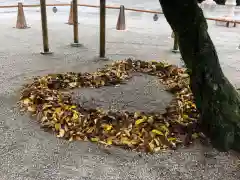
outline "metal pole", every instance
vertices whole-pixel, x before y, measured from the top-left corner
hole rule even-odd
[[[80,43],[79,45],[79,41],[78,28],[78,4],[77,0],[72,0],[73,12],[73,29],[74,39],[74,43],[70,44],[74,47],[78,47],[82,45]]]
[[[106,11],[105,6],[106,4],[106,0],[100,0],[100,58],[105,58],[105,19]]]
[[[73,14],[74,28],[74,43],[78,43],[79,39],[78,41],[78,11],[77,0],[73,0]]]
[[[48,36],[48,32],[47,21],[46,6],[46,0],[40,0],[41,14],[42,29],[43,45],[43,49],[44,51],[40,53],[43,54],[53,54],[49,51]]]
[[[178,38],[174,32],[173,31],[174,35],[173,33],[174,39],[174,44],[172,52],[176,53],[179,52]]]

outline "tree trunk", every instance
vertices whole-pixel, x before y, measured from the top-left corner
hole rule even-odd
[[[240,6],[240,0],[236,0],[236,5],[239,6]]]
[[[187,67],[190,71],[190,87],[195,98],[196,104],[201,116],[200,122],[203,132],[211,139],[213,146],[219,150],[226,151],[230,149],[240,150],[240,97],[239,95],[233,86],[224,75],[220,66],[216,50],[210,37],[207,30],[208,29],[206,20],[201,9],[198,5],[196,0],[159,0],[164,14],[168,22],[173,30],[179,38],[179,46],[182,57]]]
[[[225,5],[226,0],[213,0],[219,5]]]

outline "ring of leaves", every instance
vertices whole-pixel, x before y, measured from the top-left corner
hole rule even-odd
[[[33,83],[25,85],[21,93],[20,102],[21,110],[29,112],[34,116],[36,116],[42,127],[53,130],[58,135],[56,136],[70,140],[68,141],[81,140],[95,142],[106,145],[114,145],[132,149],[132,150],[148,152],[157,152],[169,148],[175,148],[181,145],[191,142],[199,136],[197,121],[199,115],[195,105],[193,96],[189,87],[189,76],[186,69],[182,68],[162,62],[153,61],[149,62],[137,60],[127,59],[121,61],[117,61],[100,69],[93,73],[77,73],[71,72],[63,74],[50,74],[46,76],[34,78]],[[120,84],[130,78],[132,72],[137,72],[146,73],[158,77],[159,81],[164,84],[169,92],[173,93],[174,97],[170,104],[166,107],[166,112],[162,114],[158,113],[138,112],[133,113],[127,112],[117,112],[105,111],[101,109],[87,109],[74,102],[70,94],[65,90],[83,87],[99,88],[103,86],[111,86]]]

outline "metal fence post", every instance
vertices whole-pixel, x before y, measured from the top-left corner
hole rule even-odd
[[[46,0],[40,0],[41,14],[42,30],[43,46],[43,52],[40,53],[43,54],[51,54],[53,53],[49,51],[48,35],[47,19],[46,8]]]
[[[74,42],[70,45],[73,47],[80,47],[81,45],[79,42],[78,27],[78,5],[77,0],[73,0],[72,2],[73,4],[73,26]]]
[[[105,20],[106,10],[105,8],[106,4],[106,0],[100,0],[100,58],[105,58],[105,22],[106,24]]]
[[[179,52],[179,49],[178,38],[174,32],[173,31],[173,35],[172,33],[174,39],[174,43],[173,47],[172,52],[177,53]]]

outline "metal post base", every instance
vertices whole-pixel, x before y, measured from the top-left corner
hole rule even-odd
[[[40,54],[45,55],[52,55],[54,53],[52,52],[40,52]]]
[[[71,43],[71,46],[74,47],[83,47],[83,45],[79,43]]]
[[[110,60],[106,57],[99,57],[99,60],[102,61],[107,61]]]
[[[105,57],[95,57],[94,60],[95,62],[104,61],[109,61],[109,58]]]
[[[174,50],[173,48],[172,52],[177,53],[181,52],[178,50]]]
[[[63,23],[71,26],[75,25],[74,24],[70,24],[67,22],[65,23]],[[79,24],[81,23],[76,23]]]
[[[12,28],[19,29],[27,29],[32,28],[28,26],[26,27],[20,28],[14,27]]]

